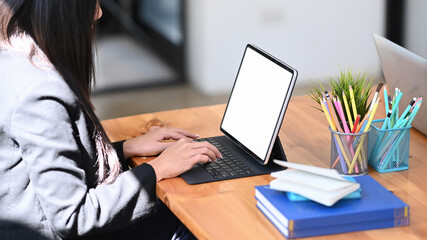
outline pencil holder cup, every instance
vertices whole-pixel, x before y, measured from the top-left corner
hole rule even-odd
[[[368,135],[369,131],[361,133],[343,133],[334,131],[329,128],[331,135],[331,169],[335,169],[342,175],[351,176],[366,175],[368,172]]]
[[[394,129],[382,130],[381,129],[384,122],[384,119],[373,121],[371,126],[372,130],[370,131],[369,138],[370,147],[369,165],[377,171],[381,173],[404,170],[408,169],[410,134],[410,127],[406,127]]]

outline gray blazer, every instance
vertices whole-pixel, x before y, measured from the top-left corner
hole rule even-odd
[[[156,198],[155,191],[156,177],[153,169],[149,164],[144,164],[131,170],[122,173],[115,182],[109,185],[96,185],[97,175],[96,156],[93,140],[88,129],[88,122],[74,94],[59,74],[48,65],[37,59],[32,63],[27,54],[0,49],[0,239],[20,239],[22,230],[12,226],[21,225],[51,239],[70,238],[103,234],[122,228],[154,211]]]

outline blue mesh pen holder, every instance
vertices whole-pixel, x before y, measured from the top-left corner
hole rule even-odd
[[[370,130],[366,132],[360,133],[346,133],[338,132],[334,131],[329,128],[331,135],[331,164],[330,168],[337,170],[340,175],[347,176],[351,176],[366,175],[368,172],[368,141],[369,139],[368,134]]]
[[[370,131],[369,138],[370,145],[368,150],[369,154],[369,165],[377,171],[381,173],[396,171],[407,170],[408,168],[410,133],[410,127],[396,128],[397,129],[380,130],[384,122],[384,118],[380,120],[374,120],[371,126],[372,130]]]

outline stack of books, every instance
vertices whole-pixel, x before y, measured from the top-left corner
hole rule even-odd
[[[342,199],[330,206],[313,201],[290,201],[286,192],[273,189],[268,185],[262,186],[257,186],[255,190],[255,196],[257,200],[257,206],[264,214],[278,229],[286,238],[294,238],[341,233],[409,225],[409,206],[368,175],[355,177],[356,182],[360,185],[360,190],[361,197],[356,199]]]

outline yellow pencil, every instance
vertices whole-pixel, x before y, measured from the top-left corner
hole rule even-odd
[[[348,103],[347,98],[344,91],[342,93],[343,97],[343,101],[345,106],[346,111],[349,123],[350,123],[350,126],[353,126],[353,123],[351,114]]]
[[[352,106],[354,119],[356,119],[357,115],[358,115],[356,106],[354,94],[353,89],[351,86],[352,85],[349,85],[350,99]]]
[[[328,111],[326,108],[325,103],[324,105],[325,100],[324,98],[322,102],[321,100],[321,105],[324,113],[330,126],[333,131],[337,131],[336,127],[335,126],[332,121]]]
[[[363,145],[363,141],[365,140],[366,136],[367,135],[363,135],[361,138],[359,145],[353,158],[350,166],[349,167],[348,172],[350,175],[353,171],[354,166],[359,155]],[[364,132],[368,131],[372,122],[373,118],[378,107],[379,101],[380,100],[379,97],[373,108],[370,115],[368,122],[365,127]]]
[[[324,113],[330,126],[333,131],[337,132],[337,130],[332,121],[328,111],[324,103],[325,102],[327,101],[324,98],[322,102],[321,100],[321,105]],[[341,152],[344,157],[345,160],[348,166],[350,165],[350,161],[346,154],[345,153],[344,148],[339,138],[337,138],[335,139],[339,146]]]
[[[360,122],[359,120],[359,124],[356,130],[356,133],[359,133],[364,124],[364,123],[371,115],[372,110],[369,110],[365,115],[363,119]]]
[[[369,118],[368,122],[364,130],[365,133],[368,129],[369,130],[371,124],[374,116],[378,107],[380,98],[378,98],[371,112],[371,114]]]
[[[369,119],[367,123],[363,132],[364,132],[368,131],[370,127],[374,117],[379,104],[380,98],[378,97],[376,102],[373,107],[370,113]],[[363,152],[364,150],[362,146],[362,148],[362,154],[363,156]],[[362,164],[366,162],[361,162]],[[360,157],[359,160],[362,160]],[[362,143],[361,145],[363,145]]]
[[[328,93],[329,92],[325,91],[326,104],[328,105],[329,113],[332,121],[331,121],[336,128],[337,130],[334,131],[337,131],[338,129],[339,126],[335,123],[339,120],[336,117],[335,111],[332,103]]]

